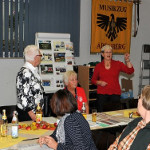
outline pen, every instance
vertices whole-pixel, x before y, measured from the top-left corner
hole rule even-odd
[[[31,139],[26,139],[22,141],[27,141],[39,139],[40,138],[33,138]]]

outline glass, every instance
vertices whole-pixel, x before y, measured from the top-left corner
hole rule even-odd
[[[110,53],[111,54],[113,52],[105,52],[103,53],[109,54]]]
[[[92,109],[92,122],[96,122],[97,118],[97,109]]]

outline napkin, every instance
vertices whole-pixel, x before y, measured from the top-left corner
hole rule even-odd
[[[12,135],[8,135],[7,137],[0,137],[0,149],[5,148],[7,148],[16,144],[17,144],[27,138],[22,137],[19,137],[14,139],[10,136]]]
[[[46,132],[50,130],[42,129],[38,129],[36,130],[19,130],[19,133],[26,134],[31,134],[38,135],[42,135],[46,133]]]

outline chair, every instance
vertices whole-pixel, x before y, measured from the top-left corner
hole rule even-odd
[[[121,79],[122,93],[127,92],[133,91],[133,87],[132,80],[123,78]],[[129,96],[128,98],[123,98],[125,99],[121,98],[120,101],[122,105],[122,109],[124,109],[124,104],[128,110],[130,107],[130,102],[134,100],[133,96]]]

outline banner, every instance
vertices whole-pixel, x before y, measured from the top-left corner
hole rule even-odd
[[[129,53],[130,51],[131,28],[132,26],[132,7],[133,3],[131,2],[116,1],[102,0],[92,0],[92,25],[91,44],[91,53],[97,53],[101,52],[101,48],[106,44],[111,45],[113,49],[113,53],[120,54]]]

